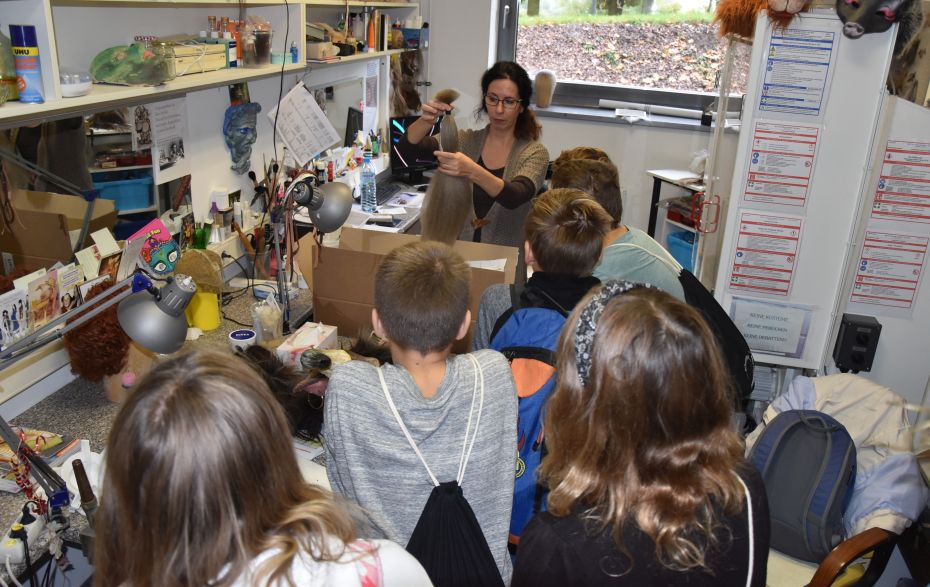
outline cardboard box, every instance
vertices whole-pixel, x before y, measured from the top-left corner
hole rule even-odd
[[[314,320],[336,326],[341,335],[355,337],[364,328],[371,328],[371,313],[374,297],[374,278],[382,257],[394,248],[421,239],[417,235],[397,234],[346,227],[342,231],[338,247],[323,247],[319,252],[319,261],[315,263],[318,248],[311,234],[299,240],[300,247],[295,259],[313,294]],[[518,248],[461,241],[457,241],[453,248],[467,261],[505,260],[504,271],[471,268],[470,306],[472,325],[465,339],[456,343],[452,349],[456,352],[464,352],[469,348],[481,296],[485,289],[491,285],[502,283],[513,283],[517,268]]]
[[[11,190],[10,199],[16,218],[9,230],[0,233],[0,253],[5,258],[11,258],[14,264],[30,270],[48,267],[58,261],[69,262],[73,256],[73,244],[78,238],[87,205],[86,201],[79,197],[52,193],[21,190]],[[91,245],[90,233],[103,228],[112,228],[118,217],[113,201],[97,198],[87,237],[82,247]]]

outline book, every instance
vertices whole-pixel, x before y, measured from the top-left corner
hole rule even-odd
[[[104,282],[111,282],[111,278],[109,274],[104,274],[93,279],[86,281],[78,286],[78,294],[82,304],[88,302],[88,292],[95,286]]]
[[[57,271],[58,283],[58,294],[60,301],[60,312],[64,313],[77,307],[79,300],[77,290],[77,285],[84,280],[84,276],[83,269],[79,266],[74,266],[73,264]]]
[[[99,274],[99,276],[107,276],[115,283],[117,279],[118,272],[120,268],[121,260],[123,253],[121,250],[106,256],[101,259]]]
[[[83,272],[85,280],[90,280],[98,277],[101,260],[101,255],[97,245],[92,245],[75,253],[75,256]]]
[[[0,295],[0,326],[4,347],[24,337],[29,331],[29,316],[27,298],[27,291],[19,289],[15,289]]]
[[[192,246],[195,226],[193,211],[181,217],[181,227],[178,240],[179,247],[182,251]]]
[[[53,270],[29,283],[27,288],[30,314],[30,322],[33,329],[38,329],[60,315],[60,301],[58,295],[58,284],[57,271]]]

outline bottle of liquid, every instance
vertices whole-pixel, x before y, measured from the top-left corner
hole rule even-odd
[[[234,68],[238,67],[237,54],[237,44],[235,39],[230,31],[223,32],[223,37],[226,43],[228,58],[228,64],[229,68]]]
[[[370,154],[366,153],[363,159],[363,164],[361,169],[360,180],[361,201],[362,211],[366,213],[375,213],[377,208],[377,198],[376,175],[374,168],[371,162]]]

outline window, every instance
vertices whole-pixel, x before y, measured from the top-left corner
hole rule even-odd
[[[698,109],[705,109],[716,98],[718,78],[726,56],[727,40],[717,37],[717,26],[712,23],[714,0],[501,0],[498,58],[518,60],[533,75],[541,69],[553,70],[558,80],[554,103],[575,106],[596,106],[598,98]],[[739,42],[734,55],[731,95],[743,94],[748,80],[750,46]]]

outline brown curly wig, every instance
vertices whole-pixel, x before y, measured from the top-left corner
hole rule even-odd
[[[119,325],[116,304],[87,323],[65,334],[63,340],[71,361],[72,372],[89,381],[96,382],[102,381],[104,377],[121,372],[125,364],[130,341],[128,336]],[[88,292],[87,299],[91,300],[112,286],[108,280],[93,287]],[[84,302],[91,304],[109,299],[118,294],[114,293],[107,298]]]

